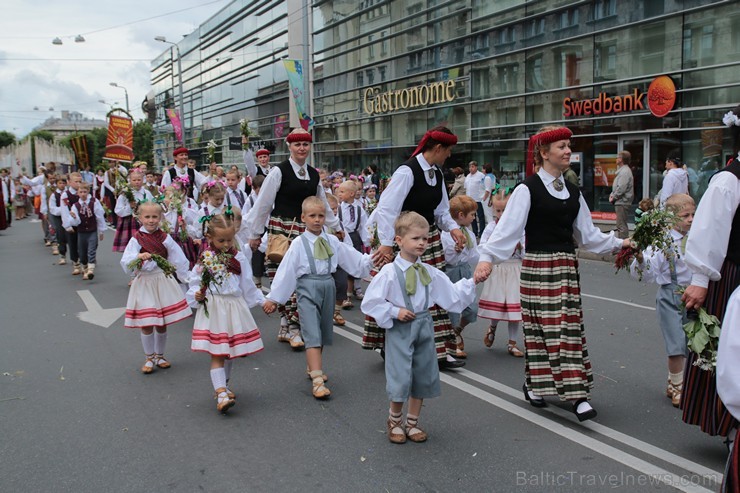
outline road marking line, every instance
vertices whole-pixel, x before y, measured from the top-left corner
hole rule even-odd
[[[652,307],[633,303],[615,299],[593,295],[587,294],[581,292],[581,297],[592,298],[606,301],[610,301],[616,303],[647,310],[655,311],[657,309],[654,307]]]
[[[708,479],[721,483],[723,474],[707,467],[593,421],[578,423],[585,428],[640,451],[667,463],[673,464],[687,471]],[[453,386],[515,415],[521,416],[522,408],[508,402],[446,374],[441,374],[445,382]],[[520,391],[471,371],[459,368],[456,373],[515,398],[522,397]],[[567,430],[579,436],[575,437],[561,433],[556,433],[577,443],[584,444],[580,439],[582,435],[597,443],[609,448],[616,450],[627,457],[628,462],[618,459],[614,459],[646,474],[653,474],[640,468],[631,466],[633,458],[636,464],[644,463],[654,467],[660,469],[656,466],[585,435],[580,432],[563,427]],[[681,482],[681,478],[661,469],[661,473],[656,475],[656,479],[674,487]],[[334,332],[358,344],[362,343],[361,337],[335,325]],[[542,410],[566,419],[571,419],[573,414],[554,406],[550,406]],[[358,332],[364,332],[363,328],[347,320],[346,326]],[[604,452],[588,445],[589,448],[612,459],[612,451]],[[684,489],[681,491],[710,491],[692,484],[698,489]],[[537,421],[525,418],[534,423],[549,429],[549,425],[542,425]],[[467,390],[459,385],[475,388],[477,392]],[[541,416],[530,411],[525,411],[529,414],[540,418]],[[548,423],[556,423],[546,418],[542,418]],[[507,406],[501,406],[498,402],[506,402]],[[485,394],[485,398],[478,393]]]

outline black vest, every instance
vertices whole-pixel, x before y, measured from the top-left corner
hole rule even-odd
[[[189,197],[193,198],[193,191],[195,184],[195,171],[191,168],[186,168],[187,175],[189,179],[188,189],[187,194]],[[169,169],[168,171],[170,175],[171,183],[175,183],[174,182],[178,175],[176,170],[176,166]]]
[[[79,201],[79,197],[78,194],[68,191],[66,196],[67,206],[71,208],[73,205]]]
[[[739,206],[732,221],[731,229],[726,258],[735,264],[740,266],[740,208]],[[720,172],[726,171],[733,174],[740,180],[740,160],[736,159]]]
[[[80,223],[77,227],[77,232],[91,232],[96,231],[97,227],[97,221],[94,212],[95,199],[92,195],[88,200],[89,215],[83,215],[82,212],[81,202],[78,200],[75,206],[77,210],[77,214],[79,215]]]
[[[281,184],[276,195],[272,215],[285,218],[295,218],[299,219],[301,215],[302,203],[307,197],[316,195],[319,182],[319,174],[312,166],[305,165],[310,180],[301,180],[295,174],[289,160],[281,162],[277,167],[282,171]]]
[[[570,195],[568,199],[559,199],[550,195],[539,175],[535,174],[525,179],[523,183],[529,189],[531,198],[531,205],[525,228],[527,252],[563,252],[574,253],[573,230],[573,224],[578,214],[580,206],[579,202],[580,192],[578,188],[566,180],[565,185]]]
[[[55,200],[56,206],[57,208],[61,207],[61,192],[60,192],[57,190],[53,192],[53,193]]]
[[[402,205],[402,211],[412,211],[422,215],[432,227],[435,223],[434,211],[440,203],[445,192],[443,176],[439,168],[433,167],[436,177],[437,183],[435,186],[429,185],[425,176],[425,172],[421,167],[416,157],[413,157],[398,167],[405,166],[410,168],[413,174],[414,181],[412,186]]]

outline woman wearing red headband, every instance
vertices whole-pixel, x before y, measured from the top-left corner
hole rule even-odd
[[[571,154],[570,139],[572,133],[567,127],[547,126],[530,138],[527,165],[527,178],[512,194],[505,211],[489,240],[480,246],[480,261],[475,272],[475,282],[485,281],[491,273],[492,263],[508,260],[522,236],[526,232],[526,253],[522,264],[520,289],[525,346],[525,374],[524,397],[535,407],[546,407],[544,396],[554,396],[573,402],[573,411],[580,421],[596,417],[596,411],[589,403],[593,377],[584,333],[579,278],[573,238],[588,251],[604,254],[629,245],[629,239],[620,240],[611,233],[606,235],[593,225],[589,209],[578,188],[563,178],[563,172],[568,168]],[[534,165],[541,167],[534,173]]]
[[[307,163],[312,139],[311,134],[302,128],[296,128],[285,138],[290,154],[289,158],[272,168],[263,183],[256,201],[244,221],[247,237],[254,252],[259,246],[268,220],[267,230],[269,234],[295,238],[305,230],[305,224],[301,222],[301,204],[308,197],[314,195],[322,199],[326,207],[326,225],[339,230],[339,225],[331,210],[320,182],[318,171]],[[279,342],[289,342],[292,348],[298,350],[303,348],[304,344],[300,331],[295,293],[286,304],[279,306],[281,317],[281,325],[278,337]],[[269,279],[273,279],[279,264],[267,260],[266,268]]]
[[[402,211],[414,211],[425,217],[430,225],[428,246],[421,261],[444,270],[445,259],[440,237],[440,229],[450,232],[457,243],[462,247],[467,240],[449,213],[449,204],[442,173],[439,169],[451,154],[451,149],[457,142],[457,138],[449,129],[439,126],[428,131],[423,138],[409,160],[399,166],[382,195],[374,212],[381,246],[374,255],[375,264],[381,264],[392,261],[394,254],[394,222]],[[455,368],[464,366],[464,362],[452,358],[455,351],[454,334],[446,311],[435,307],[431,309],[434,322],[435,344],[440,368]],[[384,333],[371,317],[366,316],[363,349],[384,349]]]

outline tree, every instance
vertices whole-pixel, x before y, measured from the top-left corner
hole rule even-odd
[[[87,147],[90,160],[90,166],[93,171],[102,164],[102,157],[104,154],[107,135],[107,128],[97,128],[82,134],[87,139]],[[71,140],[74,135],[70,135],[61,140],[60,144],[71,149]]]
[[[0,148],[8,146],[14,144],[17,140],[15,135],[13,133],[6,131],[0,131]]]
[[[39,138],[46,141],[50,143],[54,143],[55,138],[53,133],[49,131],[43,130],[34,130],[28,134],[23,140],[34,138]]]
[[[133,128],[134,136],[133,148],[135,159],[136,160],[146,161],[151,167],[153,164],[153,129],[152,125],[149,121],[142,119],[135,123]]]

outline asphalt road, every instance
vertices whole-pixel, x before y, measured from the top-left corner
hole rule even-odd
[[[683,423],[664,392],[667,373],[664,347],[653,308],[655,287],[636,284],[623,274],[615,275],[610,264],[593,261],[581,262],[586,330],[596,381],[592,402],[600,414],[591,422],[579,423],[566,405],[551,401],[546,409],[535,409],[522,400],[523,362],[506,354],[504,326],[492,350],[483,346],[484,321],[465,329],[468,363],[464,370],[443,373],[443,396],[426,402],[419,422],[431,437],[425,444],[390,445],[384,432],[387,409],[383,368],[379,354],[360,349],[362,318],[358,308],[345,312],[349,325],[335,331],[335,343],[325,351],[325,371],[330,377],[331,399],[322,403],[312,398],[303,355],[276,341],[278,318],[254,312],[265,342],[265,352],[236,362],[231,380],[239,402],[225,417],[215,411],[207,356],[189,351],[192,318],[169,328],[167,355],[174,367],[146,376],[137,371],[144,361],[138,332],[123,328],[122,316],[106,328],[79,320],[78,314],[87,310],[77,290],[89,290],[103,309],[125,307],[128,279],[119,266],[120,254],[111,253],[112,232],[100,246],[95,280],[87,282],[71,275],[71,266],[58,266],[41,241],[39,224],[24,220],[0,234],[0,447],[0,492],[301,491],[407,492],[417,491],[717,491],[727,451],[721,441]]]

